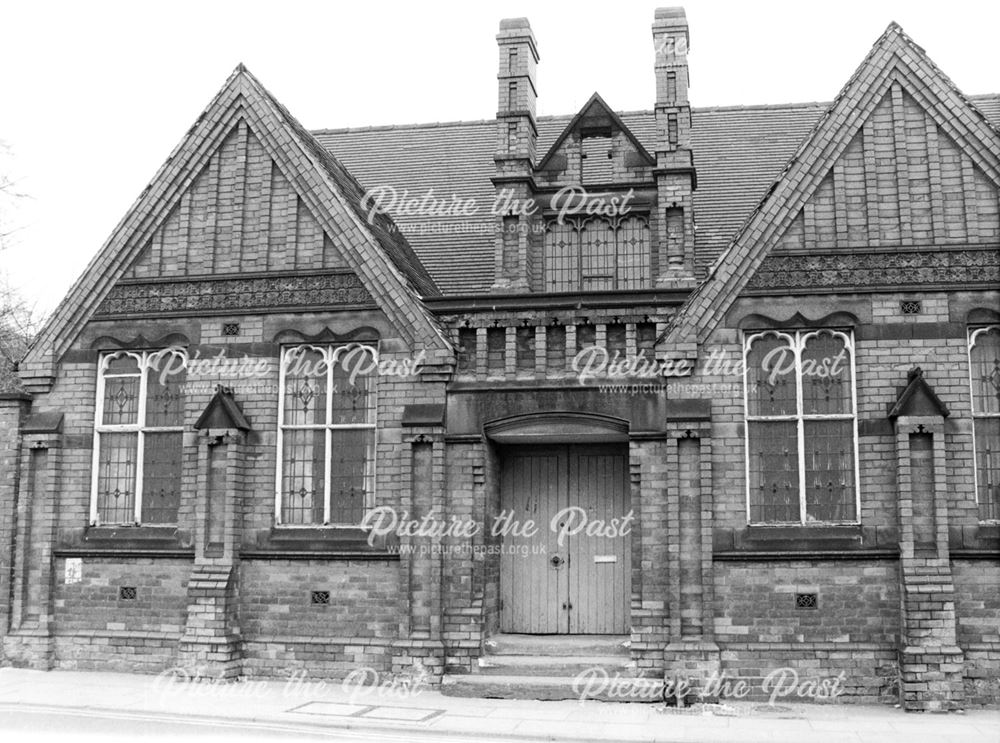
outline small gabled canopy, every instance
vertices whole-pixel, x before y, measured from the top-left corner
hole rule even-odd
[[[364,190],[345,168],[240,64],[196,121],[46,323],[20,365],[22,379],[27,383],[46,383],[54,377],[57,362],[141,252],[149,235],[162,224],[224,137],[239,121],[245,121],[271,157],[284,164],[286,177],[326,234],[343,246],[342,255],[408,345],[447,355],[452,350],[435,318],[422,303],[420,297],[439,294],[437,288],[408,243],[386,214],[368,214],[363,205]]]
[[[623,132],[637,152],[649,166],[655,166],[657,160],[643,146],[620,117],[608,105],[596,91],[569,123],[550,148],[537,167],[538,170],[544,170],[552,159],[558,152],[571,133],[578,132],[584,136],[598,134],[608,137],[616,131]]]
[[[946,135],[959,145],[992,184],[1000,185],[1000,132],[896,23],[891,23],[754,209],[727,248],[709,270],[708,276],[680,309],[666,333],[657,342],[657,350],[670,354],[675,349],[688,349],[707,338],[756,273],[763,262],[862,127],[895,84],[915,94],[920,104]]]
[[[219,385],[214,395],[194,425],[194,430],[231,430],[248,431],[252,428],[234,398],[232,389]]]
[[[949,411],[924,378],[921,367],[915,367],[908,372],[906,386],[902,388],[895,402],[889,410],[888,418],[892,420],[904,416],[932,416],[949,417]]]

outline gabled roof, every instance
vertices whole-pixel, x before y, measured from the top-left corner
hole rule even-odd
[[[993,183],[1000,185],[1000,129],[980,111],[902,30],[898,24],[891,24],[794,154],[733,239],[726,251],[714,263],[707,278],[688,299],[659,345],[664,348],[688,346],[694,340],[706,337],[754,274],[778,237],[783,234],[799,211],[894,82],[905,81],[910,93],[934,118],[939,127],[964,148]]]
[[[351,173],[300,124],[277,99],[254,78],[242,65],[237,69],[243,69],[246,75],[255,82],[258,88],[283,115],[287,126],[294,131],[300,142],[314,158],[316,162],[343,196],[347,204],[360,220],[364,221],[390,259],[419,295],[425,297],[434,296],[440,293],[432,278],[390,216],[378,211],[365,210],[364,205],[365,190]]]
[[[610,128],[619,130],[625,135],[650,166],[655,166],[656,160],[639,141],[617,113],[613,111],[598,93],[594,92],[587,102],[569,122],[537,166],[538,170],[544,170],[552,158],[559,150],[569,135],[575,132],[583,132],[587,127],[588,122],[598,119],[605,118],[611,120]]]
[[[273,157],[282,163],[291,182],[327,234],[345,245],[344,257],[405,340],[429,350],[451,351],[437,323],[421,302],[418,293],[437,294],[433,282],[408,244],[387,216],[377,215],[370,222],[361,204],[362,189],[346,169],[306,131],[241,64],[237,67],[146,188],[40,332],[21,365],[21,379],[43,381],[54,376],[54,365],[144,246],[144,238],[163,221],[179,196],[189,187],[206,158],[233,124],[243,118]]]
[[[906,385],[900,392],[895,403],[891,406],[887,418],[892,419],[902,416],[934,416],[949,417],[949,411],[924,378],[921,367],[915,367],[908,372]]]
[[[489,209],[496,192],[490,179],[495,175],[496,120],[316,130],[315,138],[335,155],[365,187],[388,186],[413,198],[432,190],[435,197],[472,199],[480,208],[473,216],[398,215],[393,218],[445,295],[477,294],[488,291],[494,280],[495,265],[493,219]],[[725,248],[831,104],[815,103],[697,108],[692,109],[692,149],[698,173],[698,189],[694,193],[696,267],[702,277]],[[649,152],[655,148],[655,123],[653,111],[621,112],[617,115]],[[573,116],[540,116],[537,122],[539,152],[547,152],[566,129]],[[996,125],[1000,123],[1000,95],[971,96],[970,100]]]

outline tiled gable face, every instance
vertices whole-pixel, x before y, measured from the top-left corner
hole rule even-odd
[[[657,347],[690,356],[744,289],[756,294],[808,293],[813,290],[901,289],[916,290],[945,286],[968,289],[993,288],[1000,279],[1000,261],[996,249],[1000,229],[1000,131],[895,24],[891,24],[757,206]]]
[[[1000,236],[1000,190],[932,117],[906,90],[904,84],[895,83],[874,109],[779,240],[773,252],[841,250],[939,245],[976,245],[996,243]]]
[[[339,269],[347,267],[340,253],[278,164],[269,154],[246,120],[240,118],[231,128],[188,187],[179,197],[165,219],[152,233],[139,256],[124,275],[125,280],[158,277],[186,277],[297,270]]]
[[[562,186],[607,187],[615,184],[651,180],[651,172],[655,162],[641,147],[633,134],[621,126],[617,117],[613,115],[597,100],[586,107],[563,134],[554,149],[547,154],[543,163],[535,173],[536,181],[543,185]]]
[[[58,359],[67,352],[91,319],[186,316],[192,313],[241,314],[290,310],[381,308],[406,344],[432,349],[447,361],[451,352],[436,322],[418,300],[418,291],[435,293],[434,283],[386,215],[366,221],[360,201],[364,192],[350,174],[240,65],[172,153],[40,333],[19,369],[25,385],[32,392],[46,393],[56,379]]]

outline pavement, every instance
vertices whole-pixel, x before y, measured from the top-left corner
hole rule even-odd
[[[655,704],[564,701],[530,701],[447,697],[420,685],[353,686],[311,679],[302,671],[285,681],[191,682],[179,673],[155,675],[0,668],[0,741],[59,740],[71,734],[74,740],[156,740],[188,738],[258,740],[296,740],[315,738],[344,741],[526,741],[728,743],[783,741],[818,743],[973,743],[1000,743],[1000,709],[973,709],[962,713],[936,714],[907,713],[893,706],[866,706],[841,702],[760,704],[734,701],[679,709]]]

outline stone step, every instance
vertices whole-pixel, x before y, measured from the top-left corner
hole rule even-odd
[[[597,668],[610,675],[631,676],[635,669],[635,664],[625,655],[487,655],[479,660],[479,673],[486,675],[514,676],[518,675],[535,677],[544,676],[576,677],[577,675]]]
[[[489,638],[484,644],[486,654],[492,656],[504,655],[519,656],[621,656],[628,658],[630,654],[630,644],[628,635],[536,635],[499,633]]]
[[[443,677],[440,690],[446,696],[550,701],[563,700],[577,700],[584,696],[588,700],[620,702],[662,703],[663,682],[653,679],[628,678],[618,683],[593,684],[588,688],[581,688],[572,677],[558,676],[516,676],[461,674],[450,674]]]

